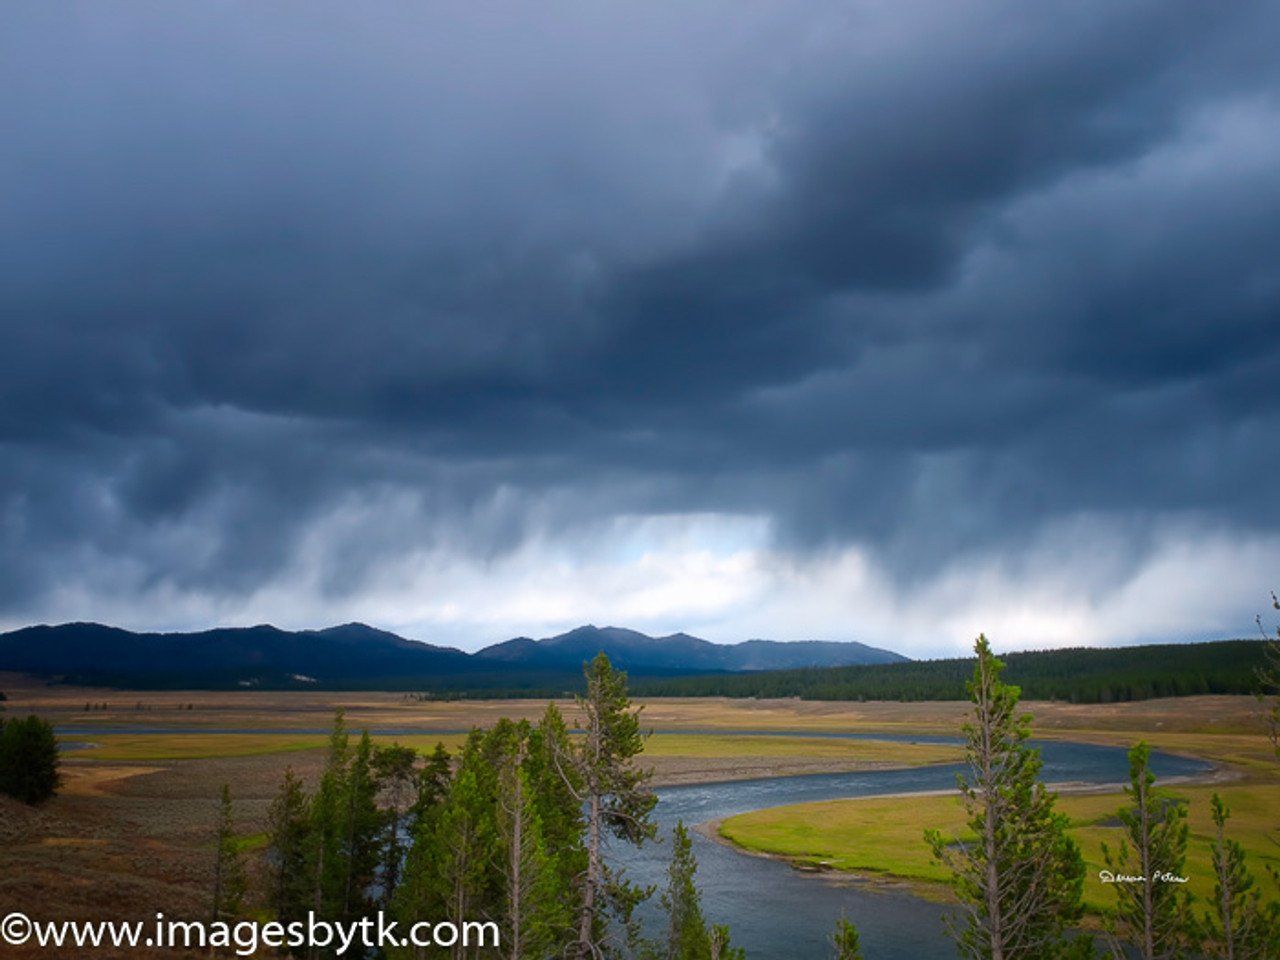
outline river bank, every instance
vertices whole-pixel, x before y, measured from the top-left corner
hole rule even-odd
[[[652,759],[649,764],[654,773],[650,783],[653,788],[722,783],[782,777],[819,774],[870,773],[937,765],[946,765],[953,761],[941,760],[924,763],[897,763],[885,760],[848,760],[795,757],[712,758],[670,757]]]
[[[704,820],[693,826],[698,835],[737,854],[778,861],[801,873],[835,876],[877,891],[903,891],[936,902],[952,902],[948,871],[933,860],[922,838],[925,827],[940,829],[945,835],[964,836],[966,815],[956,788],[885,792],[774,807]],[[1215,763],[1200,772],[1161,777],[1159,787],[1188,801],[1194,838],[1208,831],[1209,796],[1220,792],[1228,805],[1243,812],[1235,824],[1238,836],[1255,857],[1270,861],[1267,834],[1269,823],[1255,822],[1250,810],[1271,807],[1280,796],[1280,787],[1226,764]],[[1117,847],[1121,831],[1114,813],[1128,803],[1122,782],[1060,781],[1047,785],[1060,796],[1059,809],[1068,815],[1087,866],[1086,903],[1096,908],[1110,899],[1096,881],[1103,864],[1100,851],[1103,841]],[[1212,871],[1207,852],[1192,844],[1187,867],[1198,885],[1211,885]]]

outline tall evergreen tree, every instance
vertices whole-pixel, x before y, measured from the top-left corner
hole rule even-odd
[[[1107,931],[1116,957],[1124,956],[1123,941],[1137,949],[1142,960],[1174,960],[1187,954],[1193,931],[1189,894],[1182,879],[1189,833],[1185,803],[1161,795],[1154,789],[1155,777],[1149,767],[1150,747],[1141,741],[1129,751],[1130,785],[1124,789],[1132,804],[1118,813],[1126,834],[1115,853],[1106,843],[1101,846],[1106,867],[1118,880],[1112,885],[1117,897],[1116,914]]]
[[[1214,901],[1205,918],[1207,941],[1205,945],[1208,955],[1226,960],[1259,960],[1279,954],[1280,924],[1273,910],[1270,917],[1264,911],[1254,879],[1246,867],[1243,846],[1226,836],[1225,825],[1231,813],[1216,792],[1212,798],[1212,814],[1216,832],[1213,848],[1213,862],[1215,878]]]
[[[578,916],[582,889],[580,881],[586,872],[585,826],[581,800],[583,785],[573,754],[568,727],[555,704],[551,702],[530,733],[528,753],[525,762],[549,860],[548,866],[560,891],[557,902],[569,909],[574,917]]]
[[[410,810],[408,827],[410,842],[401,879],[395,892],[392,908],[394,918],[407,927],[421,921],[432,922],[444,916],[444,884],[441,878],[440,865],[443,861],[444,842],[442,824],[446,803],[452,788],[453,773],[450,755],[442,744],[438,744],[419,774],[417,798]],[[410,951],[391,951],[391,956],[411,956],[419,960],[430,954],[426,947],[415,947]],[[443,950],[435,950],[434,955],[444,955]]]
[[[349,738],[345,728],[344,710],[340,708],[336,711],[329,739],[326,765],[310,805],[311,819],[308,831],[309,845],[307,864],[311,879],[311,900],[309,907],[320,919],[337,920],[343,916],[345,886],[347,873],[344,855],[346,836],[347,765],[350,757]],[[311,946],[310,957],[319,956],[319,947]]]
[[[636,846],[652,836],[655,828],[649,817],[657,798],[646,786],[652,772],[638,767],[634,759],[642,750],[645,738],[626,692],[626,673],[615,672],[603,651],[585,669],[587,695],[577,699],[586,733],[574,759],[575,775],[565,778],[565,784],[580,783],[573,791],[577,801],[586,805],[586,871],[583,881],[577,937],[568,955],[574,960],[595,960],[610,953],[614,940],[608,932],[607,915],[614,914],[629,928],[633,908],[653,891],[636,887],[603,861],[602,843],[607,833]]]
[[[521,768],[525,744],[522,740],[517,756],[504,767],[500,780],[499,807],[497,819],[498,833],[505,848],[504,867],[507,932],[504,945],[509,960],[522,960],[529,952],[528,912],[537,886],[541,864],[539,856],[538,829],[529,798],[527,775]]]
[[[394,744],[386,747],[375,747],[372,760],[373,778],[377,795],[384,805],[385,813],[379,861],[379,901],[384,907],[392,901],[399,881],[404,855],[404,844],[401,836],[404,822],[413,805],[417,775],[415,768],[417,753],[410,747]]]
[[[1039,751],[1028,746],[1030,715],[1018,715],[1019,689],[999,681],[1003,664],[994,656],[984,635],[975,642],[977,661],[968,689],[973,705],[972,720],[964,725],[968,774],[957,776],[974,839],[956,844],[934,830],[925,831],[934,856],[952,870],[954,887],[964,909],[959,920],[947,917],[948,929],[964,957],[980,960],[1049,960],[1085,946],[1070,947],[1064,935],[1065,926],[1080,916],[1084,863],[1077,847],[1067,834],[1068,818],[1054,810],[1055,797],[1038,778],[1041,767]]]
[[[310,888],[307,856],[310,825],[308,800],[301,782],[291,767],[287,767],[279,790],[268,811],[267,830],[268,837],[266,858],[269,871],[267,883],[267,902],[277,921],[287,924],[304,918],[308,908],[307,895]]]
[[[1280,627],[1270,634],[1263,626],[1260,615],[1256,620],[1260,630],[1266,640],[1264,664],[1256,670],[1257,695],[1262,707],[1262,717],[1267,735],[1277,758],[1280,759]],[[1274,609],[1280,610],[1280,599],[1272,592],[1272,604]]]
[[[522,721],[517,727],[514,751],[503,759],[499,776],[496,817],[497,836],[501,848],[506,934],[502,940],[506,960],[525,960],[563,950],[570,914],[564,909],[562,892],[544,836],[543,820],[527,764],[531,733],[530,725]]]
[[[438,824],[436,842],[440,858],[436,866],[441,887],[445,919],[461,927],[464,922],[475,920],[480,915],[490,898],[491,871],[495,868],[494,857],[495,845],[492,830],[492,812],[484,802],[484,791],[475,764],[467,764],[464,755],[464,762],[455,779]],[[450,951],[452,959],[461,960],[466,955],[460,938]]]
[[[695,881],[697,866],[688,832],[681,821],[676,824],[672,839],[672,856],[668,869],[667,887],[660,901],[668,916],[668,928],[664,960],[709,960],[711,952],[711,939],[700,906],[700,894]]]
[[[371,908],[367,894],[376,880],[380,844],[384,819],[376,804],[377,787],[372,768],[373,746],[366,728],[350,757],[343,781],[343,789],[339,805],[342,841],[341,846],[342,879],[340,907],[340,918],[349,922],[367,914]]]
[[[246,890],[246,880],[242,855],[234,829],[233,809],[229,785],[224,782],[220,792],[216,834],[216,849],[212,899],[212,920],[216,922],[225,918],[238,916]]]

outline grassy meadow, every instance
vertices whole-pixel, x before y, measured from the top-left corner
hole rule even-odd
[[[965,813],[958,796],[918,796],[905,803],[902,798],[872,798],[797,805],[744,814],[725,820],[719,834],[745,850],[785,857],[799,865],[849,871],[890,884],[903,883],[922,895],[945,899],[948,870],[932,860],[922,832],[929,825],[963,841],[972,838],[965,828]],[[1245,846],[1252,870],[1261,879],[1267,864],[1280,870],[1280,848],[1275,844],[1280,788],[1258,784],[1225,784],[1209,786],[1178,786],[1163,793],[1188,801],[1191,833],[1185,874],[1190,890],[1203,902],[1213,895],[1211,850],[1215,829],[1210,818],[1210,798],[1216,790],[1231,810],[1228,835]],[[1086,863],[1085,901],[1094,911],[1109,906],[1113,896],[1098,874],[1103,867],[1102,842],[1117,850],[1122,834],[1115,812],[1126,803],[1123,794],[1112,792],[1100,794],[1063,794],[1058,807],[1071,818],[1073,834],[1081,846]]]
[[[1252,872],[1267,889],[1266,868],[1280,869],[1280,763],[1269,743],[1255,726],[1252,701],[1207,703],[1220,698],[1192,698],[1188,701],[1150,701],[1110,710],[1100,723],[1071,732],[1070,739],[1124,746],[1143,738],[1160,750],[1205,758],[1217,764],[1211,783],[1161,784],[1159,793],[1188,803],[1190,835],[1185,873],[1191,892],[1203,902],[1212,897],[1214,883],[1210,852],[1217,831],[1211,820],[1210,798],[1217,791],[1231,811],[1227,836],[1243,844]],[[924,896],[946,900],[948,871],[933,860],[922,834],[927,826],[963,841],[970,839],[964,807],[957,793],[912,796],[905,804],[902,797],[864,798],[787,806],[738,815],[717,824],[718,835],[744,851],[781,857],[803,867],[846,871],[886,885],[903,885]],[[1086,863],[1085,901],[1094,912],[1110,907],[1114,896],[1098,875],[1103,868],[1102,843],[1117,851],[1124,831],[1115,814],[1128,803],[1122,788],[1078,790],[1062,786],[1057,808],[1068,815]],[[1064,736],[1061,722],[1034,727],[1036,736]],[[1050,704],[1030,704],[1029,712],[1044,711],[1054,722],[1066,719]],[[1135,728],[1135,715],[1144,715],[1154,730]]]
[[[338,706],[345,708],[348,730],[395,731],[395,735],[375,734],[375,742],[398,742],[427,753],[439,742],[454,749],[472,726],[489,727],[500,717],[536,719],[546,707],[546,701],[425,702],[393,693],[144,692],[53,687],[7,675],[0,677],[7,717],[37,713],[58,727],[90,730],[66,738],[94,746],[64,754],[60,795],[36,808],[0,798],[0,916],[21,909],[48,919],[126,919],[150,916],[160,903],[170,916],[199,917],[207,910],[213,867],[217,798],[223,782],[231,789],[238,834],[259,838],[286,765],[314,789],[324,762],[325,733]],[[704,699],[657,699],[643,702],[642,724],[654,731],[640,760],[655,770],[655,785],[956,762],[958,746],[817,737],[829,733],[956,734],[967,712],[966,703],[863,703]],[[1037,718],[1035,735],[1126,745],[1143,736],[1158,748],[1216,760],[1229,780],[1217,786],[1233,809],[1233,832],[1255,853],[1255,870],[1280,813],[1280,770],[1254,726],[1255,703],[1246,697],[1204,697],[1084,708],[1048,703],[1025,705]],[[781,808],[734,818],[723,825],[724,834],[745,847],[848,869],[936,882],[944,878],[929,859],[921,837],[924,826],[960,829],[963,817],[954,797],[930,796],[904,801],[886,798]],[[1121,799],[1114,795],[1069,795],[1062,798],[1095,871],[1097,843],[1115,829],[1105,825]],[[1192,802],[1193,850],[1205,846],[1210,786],[1182,784],[1173,788]],[[1202,853],[1188,865],[1195,888],[1202,890],[1207,875]],[[572,726],[576,707],[567,699],[558,704]],[[1102,892],[1092,880],[1085,890],[1094,901]],[[38,956],[11,950],[5,956]]]

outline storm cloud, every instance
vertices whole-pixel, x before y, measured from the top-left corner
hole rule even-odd
[[[463,647],[595,620],[720,638],[857,638],[913,653],[949,652],[984,628],[1006,647],[1244,635],[1280,577],[1280,196],[1280,8],[1265,2],[980,3],[698,2],[688,4],[124,3],[7,6],[0,29],[0,625],[95,618],[147,629],[265,621],[308,627],[354,618]]]

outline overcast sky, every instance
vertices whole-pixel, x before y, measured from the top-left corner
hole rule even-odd
[[[546,636],[589,621],[731,642],[748,638],[861,640],[921,657],[961,652],[984,630],[999,650],[1251,636],[1280,574],[1280,4],[1258,0],[1080,0],[1070,3],[801,0],[392,2],[91,1],[4,4],[0,12],[0,628],[87,618],[144,630],[270,623],[302,629],[355,620],[468,650],[516,635]]]

